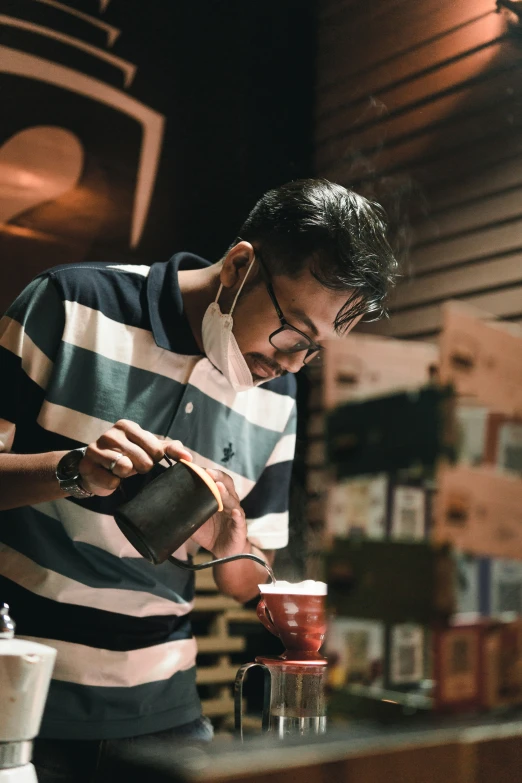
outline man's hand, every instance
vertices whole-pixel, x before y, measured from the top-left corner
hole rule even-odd
[[[247,549],[247,529],[245,515],[240,503],[232,478],[221,470],[206,469],[210,476],[215,480],[223,501],[223,511],[215,514],[192,535],[192,539],[201,546],[211,552],[214,557],[219,558],[244,553]]]
[[[86,453],[79,466],[81,482],[85,489],[99,496],[108,496],[116,490],[121,480],[137,473],[144,474],[150,471],[154,465],[162,459],[165,454],[175,459],[192,460],[192,455],[180,442],[159,438],[143,429],[133,421],[120,420],[104,434],[88,446]],[[116,464],[111,468],[116,459]]]

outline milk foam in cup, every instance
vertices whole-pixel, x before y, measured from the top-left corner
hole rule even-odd
[[[282,580],[278,580],[274,583],[270,583],[258,585],[259,589],[262,594],[272,593],[279,594],[312,595],[323,596],[327,594],[327,586],[324,582],[312,580],[306,580],[299,583],[292,583]]]

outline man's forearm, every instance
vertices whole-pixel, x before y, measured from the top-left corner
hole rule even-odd
[[[50,452],[41,454],[20,454],[4,453],[0,454],[0,510],[5,510],[27,505],[32,505],[65,497],[65,493],[61,490],[55,474],[56,467],[60,459],[66,452]]]
[[[262,566],[251,559],[240,559],[232,562],[214,566],[214,578],[219,589],[223,594],[231,596],[242,604],[256,597],[259,592],[258,585],[268,581],[268,571]],[[244,553],[254,554],[270,564],[273,559],[270,553],[264,552],[248,542]]]

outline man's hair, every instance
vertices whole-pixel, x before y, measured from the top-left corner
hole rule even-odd
[[[267,192],[256,204],[240,229],[239,237],[257,246],[272,274],[296,277],[309,264],[311,273],[323,286],[332,290],[351,292],[336,317],[333,328],[341,334],[355,317],[371,315],[373,321],[386,315],[384,300],[397,275],[397,262],[386,238],[386,217],[380,205],[325,179],[303,179],[294,181]]]

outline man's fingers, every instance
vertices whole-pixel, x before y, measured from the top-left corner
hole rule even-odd
[[[103,467],[120,478],[126,478],[137,473],[130,457],[120,452],[116,452],[112,451],[104,455],[104,462]]]
[[[96,445],[102,449],[115,449],[125,454],[130,460],[137,473],[146,473],[158,462],[163,458],[165,454],[177,460],[182,459],[193,461],[192,453],[178,440],[169,440],[165,438],[159,438],[142,428],[134,422],[126,420],[120,420],[106,433],[99,439]]]
[[[134,422],[126,420],[120,420],[115,424],[114,429],[123,432],[126,437],[127,441],[145,452],[152,461],[153,464],[160,461],[164,455],[165,449],[165,443],[151,433],[145,430]]]
[[[81,462],[79,467],[82,485],[87,489],[99,495],[106,495],[110,494],[116,490],[120,483],[120,478],[98,464],[85,457]]]
[[[165,453],[169,456],[176,460],[183,459],[187,461],[192,461],[193,459],[191,452],[183,446],[180,440],[174,440],[172,441],[168,441],[164,443],[165,449]]]
[[[131,459],[120,451],[112,449],[97,449],[89,446],[86,453],[86,458],[92,462],[102,467],[120,478],[124,478],[135,475],[136,471]]]
[[[206,470],[212,477],[215,481],[222,480],[228,474],[226,474],[222,471],[218,469],[212,468],[206,468]]]
[[[160,438],[145,430],[138,424],[129,420],[121,419],[87,448],[85,463],[80,472],[95,489],[95,494],[110,494],[118,484],[119,480],[132,476],[136,473],[147,474],[166,454],[177,460],[182,459],[192,461],[192,453],[178,440],[171,440]],[[101,469],[114,478],[108,479],[98,472]],[[91,467],[85,467],[89,462]]]
[[[216,484],[222,498],[224,511],[237,523],[241,523],[245,518],[243,510],[240,504],[240,501],[235,492],[230,492],[223,482],[217,480]]]
[[[104,465],[104,455],[108,452],[115,452],[123,453],[130,461],[137,473],[146,473],[164,456],[164,444],[152,434],[147,432],[134,423],[123,420],[101,436],[96,443],[92,445],[93,459],[96,453],[100,459],[95,460]]]
[[[215,481],[222,498],[224,509],[226,511],[230,514],[235,509],[239,509],[240,514],[244,516],[239,496],[237,494],[233,480],[229,475],[220,470],[207,468],[207,471]]]
[[[129,420],[121,419],[87,448],[86,456],[82,462],[80,473],[96,494],[110,494],[118,485],[120,480],[138,473],[146,475],[166,454],[177,460],[182,459],[193,461],[192,453],[178,440],[170,440],[166,438],[160,438],[145,430],[138,424]]]
[[[224,505],[229,501],[230,497],[230,493],[229,493],[227,488],[222,481],[218,481],[217,480],[216,485],[219,491]]]
[[[221,496],[222,501],[224,510],[228,511],[235,506],[232,498],[227,488],[223,482],[217,480],[216,485]]]
[[[117,455],[115,454],[114,458],[109,461],[107,466],[103,465],[114,475],[120,478],[126,478],[136,474],[136,471],[130,457],[124,454]]]
[[[217,483],[219,482],[225,485],[225,486],[229,492],[235,493],[235,486],[232,478],[226,473],[222,471],[217,469],[208,468],[206,469],[209,474]]]
[[[224,500],[227,498],[231,499],[234,503],[236,505],[240,503],[239,498],[235,490],[234,482],[228,477],[230,481],[223,480],[222,476],[227,475],[222,473],[215,478],[216,484]],[[220,471],[215,471],[215,473],[220,474]]]

